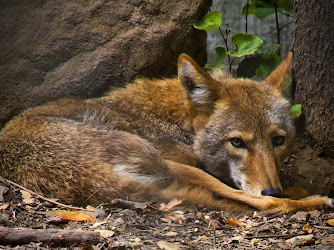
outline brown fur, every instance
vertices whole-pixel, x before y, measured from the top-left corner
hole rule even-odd
[[[291,61],[291,53],[283,63],[267,78],[266,82],[256,82],[245,79],[234,79],[219,72],[210,75],[202,70],[192,59],[182,54],[179,59],[179,78],[152,81],[147,79],[139,79],[125,88],[112,91],[104,97],[88,100],[63,99],[35,108],[30,108],[9,122],[0,135],[0,175],[50,197],[56,197],[63,202],[79,205],[91,204],[95,205],[116,198],[144,201],[167,202],[171,199],[178,198],[185,204],[199,204],[211,209],[216,209],[237,213],[251,211],[255,209],[281,213],[293,211],[319,209],[325,204],[331,204],[331,200],[325,197],[307,201],[295,201],[260,195],[266,189],[282,190],[278,175],[281,161],[285,157],[289,143],[294,134],[287,101],[285,80]],[[234,147],[234,139],[242,140],[244,147]],[[282,137],[286,140],[280,145],[276,145],[273,141]]]

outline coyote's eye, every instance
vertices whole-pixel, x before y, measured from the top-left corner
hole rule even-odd
[[[238,138],[234,138],[230,139],[230,141],[231,145],[235,147],[236,148],[240,148],[245,149],[246,147],[245,143],[243,142],[244,141]]]
[[[285,141],[285,137],[281,136],[275,136],[274,138],[273,136],[272,143],[274,147],[277,147],[283,145]]]

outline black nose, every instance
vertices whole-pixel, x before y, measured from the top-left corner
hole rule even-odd
[[[278,188],[267,188],[260,193],[264,196],[271,196],[279,198],[283,197],[282,196],[281,190]]]

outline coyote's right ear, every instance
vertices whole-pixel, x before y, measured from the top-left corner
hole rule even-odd
[[[209,117],[213,111],[215,101],[219,98],[221,89],[220,84],[216,81],[207,73],[202,70],[200,66],[195,63],[189,56],[183,54],[179,57],[178,64],[178,76],[181,83],[186,96],[185,105],[191,119],[192,127],[196,132],[204,128],[209,119]]]
[[[190,102],[197,112],[206,112],[213,107],[214,102],[218,99],[220,90],[219,83],[212,79],[212,78],[209,74],[202,70],[200,66],[195,63],[194,60],[185,54],[183,54],[179,57],[178,64],[178,76],[186,94],[187,99]]]
[[[265,80],[265,82],[272,86],[282,93],[283,95],[287,97],[291,94],[289,92],[290,90],[288,81],[289,75],[290,77],[291,70],[292,52],[289,52],[286,57],[280,64]]]

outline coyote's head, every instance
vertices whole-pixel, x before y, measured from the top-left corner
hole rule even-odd
[[[191,118],[193,128],[195,132],[194,149],[200,167],[223,182],[233,187],[258,195],[281,196],[282,189],[279,177],[281,163],[286,155],[288,146],[294,134],[294,130],[289,110],[289,103],[286,98],[288,90],[287,78],[290,68],[292,54],[290,52],[286,58],[262,83],[246,79],[234,79],[219,72],[209,74],[205,72],[187,55],[180,55],[178,69],[179,79],[182,84],[186,97],[185,105]]]

